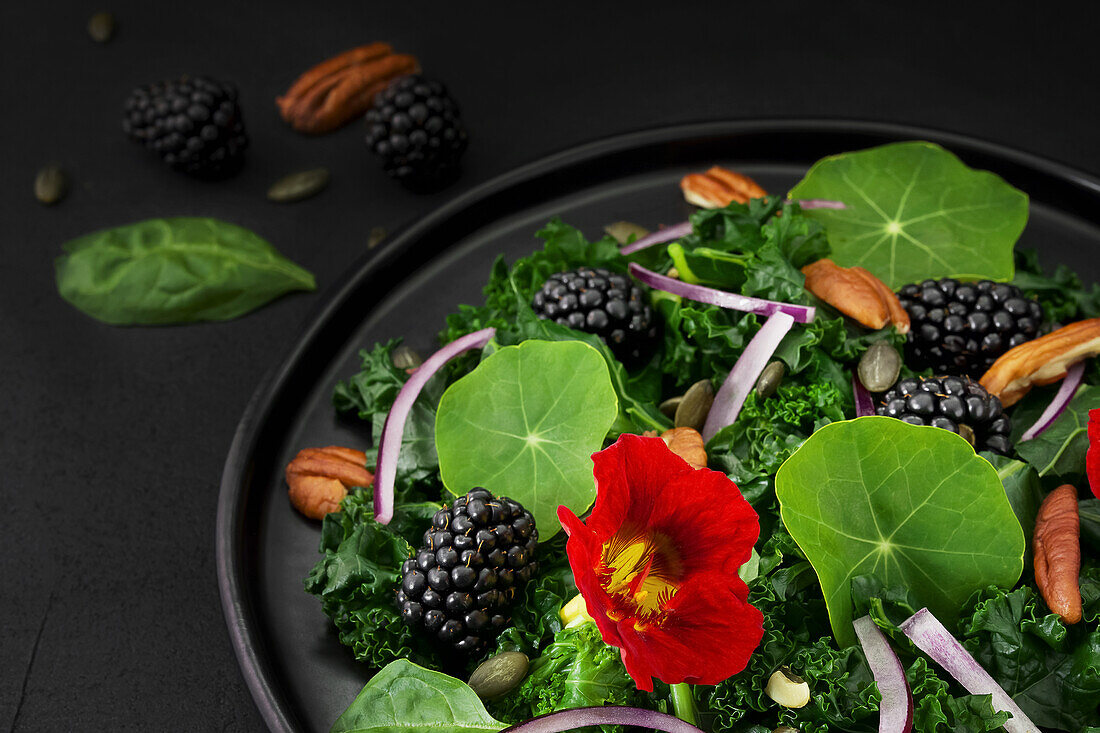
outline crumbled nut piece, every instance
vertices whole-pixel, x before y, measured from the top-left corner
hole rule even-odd
[[[702,174],[695,173],[684,176],[680,183],[685,198],[689,203],[705,208],[722,208],[734,201],[746,204],[750,199],[763,197],[767,195],[764,189],[748,176],[715,165]]]
[[[369,487],[373,481],[373,475],[365,468],[366,456],[362,451],[336,446],[302,449],[287,466],[285,473],[292,505],[306,516],[315,519],[323,519],[327,513],[339,511],[340,503],[347,494],[347,489],[354,486]]]
[[[897,296],[879,279],[862,267],[844,268],[827,259],[822,259],[802,268],[806,289],[819,298],[868,328],[881,329],[891,322],[900,334],[907,334],[910,328],[910,321]]]
[[[1084,359],[1100,354],[1100,317],[1072,323],[1049,334],[1014,347],[997,359],[980,380],[981,385],[990,393],[998,396],[1005,407],[1011,406],[1026,394],[1034,386],[1040,386],[1058,381],[1064,377],[1069,366]]]

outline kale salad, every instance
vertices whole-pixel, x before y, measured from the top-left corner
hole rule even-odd
[[[657,222],[616,223],[598,240],[555,218],[537,233],[541,247],[512,263],[498,257],[479,304],[458,306],[440,327],[440,350],[424,359],[396,339],[361,350],[361,370],[336,386],[334,409],[363,420],[362,445],[303,449],[286,469],[292,504],[321,523],[319,560],[304,583],[370,677],[332,731],[664,730],[669,731],[1100,731],[1100,367],[1100,285],[1085,286],[1065,265],[1044,273],[1035,254],[1015,247],[1029,215],[1027,195],[932,143],[913,141],[825,157],[788,193],[771,195],[746,176],[720,167],[682,179],[684,197],[700,207],[685,223],[648,232]]]

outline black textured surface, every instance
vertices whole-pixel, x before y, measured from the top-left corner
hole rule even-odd
[[[1099,172],[1096,8],[1056,12],[983,3],[890,6],[868,1],[804,6],[724,4],[481,3],[475,13],[466,4],[334,3],[127,2],[6,3],[0,11],[5,38],[0,55],[6,112],[0,119],[4,174],[0,189],[0,220],[6,225],[0,269],[0,498],[0,726],[16,730],[257,730],[263,726],[236,665],[219,606],[212,537],[219,476],[236,424],[253,390],[344,270],[363,253],[371,226],[395,227],[497,173],[553,150],[616,132],[689,120],[791,116],[838,116],[907,122],[969,133]],[[292,296],[234,322],[172,328],[114,328],[90,320],[59,299],[50,265],[62,241],[94,229],[162,215],[210,215],[252,228],[318,276],[319,293]],[[436,195],[416,196],[391,183],[368,154],[358,125],[312,140],[289,131],[276,116],[273,100],[305,68],[338,51],[377,39],[418,56],[426,72],[441,77],[461,102],[471,138],[459,183]],[[119,127],[121,104],[132,87],[189,71],[235,80],[252,142],[244,172],[227,182],[203,183],[174,174],[126,139]],[[286,172],[319,165],[333,170],[331,186],[317,198],[287,207],[265,201],[266,186]],[[57,161],[72,175],[72,189],[60,205],[44,208],[32,199],[32,180],[39,166]],[[86,36],[87,17],[104,8],[117,14],[115,39],[101,46]]]

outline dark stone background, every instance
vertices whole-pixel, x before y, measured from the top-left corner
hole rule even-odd
[[[371,227],[393,228],[474,185],[527,160],[612,133],[684,121],[778,117],[843,117],[911,123],[980,136],[1100,173],[1097,16],[1055,5],[987,3],[891,4],[867,0],[830,3],[391,3],[70,1],[2,4],[0,73],[3,77],[0,302],[0,726],[18,730],[254,730],[262,728],[230,648],[215,582],[213,530],[219,476],[233,431],[251,393],[343,271],[364,252]],[[253,229],[318,276],[319,292],[293,295],[234,322],[169,328],[115,328],[98,323],[67,305],[56,293],[51,262],[67,239],[98,228],[165,215],[213,215]],[[462,179],[445,193],[418,197],[391,183],[364,149],[360,124],[314,140],[294,134],[279,120],[272,102],[301,71],[338,51],[376,39],[418,56],[426,72],[445,79],[463,107],[472,138]],[[245,171],[227,183],[205,184],[171,173],[120,133],[120,107],[131,87],[185,72],[208,73],[238,83],[252,144]],[[319,164],[333,171],[331,187],[314,200],[283,207],[264,200],[266,187],[281,174]],[[60,161],[75,182],[67,200],[49,209],[34,202],[31,183],[39,166]],[[119,23],[115,40],[99,46],[85,34],[86,18],[101,8],[114,11]]]

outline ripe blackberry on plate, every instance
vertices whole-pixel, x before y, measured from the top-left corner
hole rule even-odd
[[[533,298],[532,307],[538,316],[600,337],[619,360],[630,366],[637,365],[649,358],[658,345],[659,325],[641,289],[633,283],[628,275],[603,268],[582,267],[578,269],[551,275]]]
[[[1011,450],[1009,436],[1011,425],[999,398],[990,394],[977,382],[966,377],[943,376],[939,377],[903,379],[884,395],[876,414],[894,417],[915,425],[929,425],[946,429],[966,437],[975,447],[976,451],[988,450],[1007,456]]]
[[[366,141],[371,150],[382,158],[384,169],[390,176],[415,189],[431,190],[450,182],[457,175],[459,160],[467,146],[468,139],[458,106],[442,83],[417,75],[408,75],[397,79],[375,97],[374,105],[366,114],[367,132]]]
[[[173,169],[204,178],[222,178],[235,172],[240,168],[248,141],[234,86],[205,76],[186,76],[134,89],[124,105],[123,130],[130,138],[156,153]]]
[[[415,556],[403,563],[401,584],[397,594],[397,605],[406,623],[434,635],[441,641],[464,653],[479,654],[508,622],[507,610],[520,586],[532,578],[539,568],[536,559],[538,535],[532,516],[518,503],[505,497],[496,498],[484,488],[476,488],[436,513]]]
[[[901,304],[910,316],[911,324],[907,346],[910,367],[919,370],[930,368],[937,373],[981,375],[1006,351],[1037,336],[1044,314],[1038,303],[1025,297],[1019,288],[1010,284],[984,280],[973,283],[961,283],[951,277],[902,286],[898,294]]]

